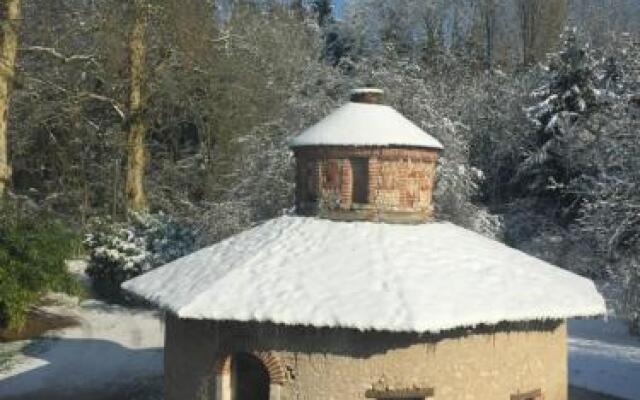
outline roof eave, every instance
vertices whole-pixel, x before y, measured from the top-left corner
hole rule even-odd
[[[364,144],[342,143],[332,143],[328,144],[324,143],[295,143],[295,139],[289,142],[288,147],[292,149],[318,147],[325,147],[329,148],[344,147],[371,148],[411,148],[428,149],[442,152],[445,148],[441,145],[428,145],[406,144],[397,143],[379,144]]]

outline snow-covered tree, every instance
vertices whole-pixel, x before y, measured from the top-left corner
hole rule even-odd
[[[591,262],[597,267],[593,272],[622,288],[623,295],[613,302],[617,310],[631,322],[631,327],[637,331],[640,327],[640,193],[640,116],[635,98],[640,80],[640,44],[625,39],[616,46],[611,57],[603,57],[603,63],[598,74],[602,83],[617,94],[609,96],[607,107],[601,107],[575,125],[575,129],[581,138],[590,137],[593,144],[583,157],[574,159],[583,168],[583,173],[568,186],[567,190],[582,199],[574,229],[595,253]],[[606,76],[609,71],[616,71],[615,75]],[[616,80],[610,79],[617,74]]]
[[[592,112],[599,104],[596,73],[597,61],[588,45],[581,45],[575,29],[565,30],[563,48],[559,53],[551,55],[550,63],[544,85],[533,91],[532,97],[538,102],[525,110],[528,118],[534,127],[533,136],[513,179],[525,193],[541,196],[549,196],[558,200],[558,189],[563,187],[580,172],[571,161],[576,131],[573,127],[580,118]]]

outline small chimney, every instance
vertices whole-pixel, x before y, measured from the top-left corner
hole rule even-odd
[[[361,88],[353,89],[350,94],[350,101],[355,103],[376,104],[382,104],[384,92],[382,89],[374,88]]]

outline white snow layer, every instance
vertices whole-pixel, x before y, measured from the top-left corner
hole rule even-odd
[[[443,149],[442,144],[436,139],[426,133],[391,107],[384,105],[348,102],[289,142],[291,147],[322,145],[329,146],[343,146],[347,145],[358,146],[410,146]]]
[[[569,378],[571,385],[618,397],[622,399],[640,399],[640,340],[630,334],[626,323],[613,317],[606,320],[575,320],[569,321]]]
[[[481,324],[602,315],[605,311],[605,302],[591,281],[474,233],[449,223],[407,225],[364,222],[337,222],[308,217],[284,216],[270,221],[124,283],[123,287],[185,318],[248,321],[267,321],[284,324],[398,331],[432,332]]]
[[[8,370],[0,370],[0,399],[45,399],[80,398],[91,399],[95,396],[80,396],[90,391],[101,396],[125,386],[135,385],[142,381],[162,374],[164,331],[163,318],[157,312],[124,308],[94,300],[86,300],[78,306],[53,306],[42,308],[45,312],[73,317],[78,320],[79,325],[48,333],[22,350],[22,354],[16,356]]]

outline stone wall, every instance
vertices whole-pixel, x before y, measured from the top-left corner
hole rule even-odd
[[[347,329],[319,329],[307,327],[288,327],[271,324],[221,322],[182,320],[169,316],[166,329],[165,366],[166,400],[216,399],[216,385],[225,369],[221,367],[232,353],[239,352],[258,354],[267,361],[274,377],[273,393],[283,400],[349,400],[364,399],[366,390],[433,388],[437,400],[509,400],[511,395],[540,389],[544,400],[567,400],[567,356],[565,324],[557,321],[510,324],[471,331],[457,330],[438,335],[396,334],[384,332],[363,332]]]
[[[423,222],[429,220],[433,213],[432,198],[436,174],[437,150],[424,148],[362,147],[307,147],[295,149],[297,165],[296,206],[299,213],[306,215],[317,215],[334,219],[347,220],[369,220],[393,222]],[[353,197],[355,176],[353,162],[365,162],[367,167],[366,182],[368,195],[366,202],[356,202]]]

